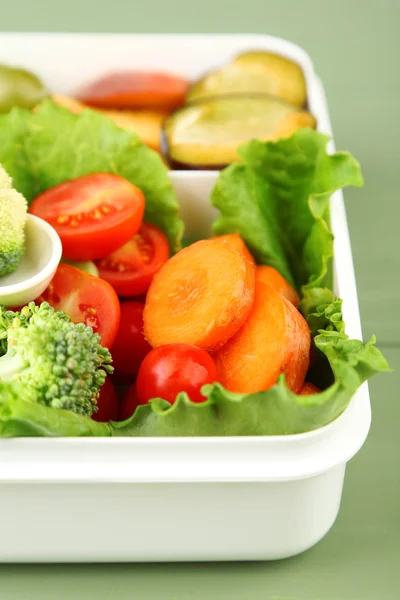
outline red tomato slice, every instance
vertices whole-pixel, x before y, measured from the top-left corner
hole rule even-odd
[[[136,385],[132,384],[125,393],[122,400],[120,407],[120,412],[119,417],[121,421],[125,420],[131,417],[140,403],[137,396]]]
[[[139,231],[134,238],[119,249],[108,256],[96,262],[100,276],[113,286],[119,297],[134,297],[146,292],[155,274],[169,258],[169,249],[167,237],[155,226],[143,223]]]
[[[144,303],[129,301],[120,303],[121,315],[120,326],[118,330],[117,336],[111,350],[113,358],[113,365],[118,373],[135,375],[138,371],[141,364],[145,356],[151,351],[151,347],[144,337],[143,328],[143,317]]]
[[[186,392],[193,402],[203,402],[205,399],[200,390],[204,384],[216,382],[217,378],[217,371],[215,363],[209,354],[204,350],[190,344],[167,344],[153,349],[145,358],[140,367],[136,382],[137,395],[139,403],[143,404],[154,398],[162,398],[173,404],[179,392]]]
[[[101,388],[99,397],[97,403],[98,411],[92,415],[92,419],[99,422],[118,421],[119,417],[119,402],[118,395],[114,386],[108,378],[108,376],[104,384]]]
[[[30,206],[29,212],[45,220],[55,228],[61,239],[64,255],[67,259],[84,261],[97,259],[107,255],[123,245],[134,236],[140,227],[144,213],[145,201],[142,192],[128,181],[118,176],[107,173],[96,173],[68,181],[49,189],[37,197]]]
[[[74,323],[84,322],[87,326],[91,326],[100,336],[102,345],[108,348],[112,346],[116,337],[120,321],[120,307],[118,298],[114,290],[108,283],[101,279],[88,274],[72,266],[60,264],[53,279],[42,295],[35,303],[46,301],[57,310],[61,310],[67,314]]]

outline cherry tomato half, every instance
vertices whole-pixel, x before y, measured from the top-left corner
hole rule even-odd
[[[98,410],[92,415],[92,419],[99,422],[118,421],[119,417],[119,399],[115,388],[107,376],[107,378],[104,384],[101,388],[100,395],[97,402]]]
[[[88,274],[72,266],[60,264],[55,275],[47,288],[35,303],[46,301],[57,310],[61,310],[67,314],[74,323],[84,322],[87,326],[91,326],[100,336],[102,345],[108,348],[112,346],[116,337],[120,321],[120,306],[118,298],[114,290],[108,283],[101,279]]]
[[[205,400],[200,391],[202,386],[207,383],[211,383],[217,380],[217,371],[214,361],[206,351],[195,346],[184,344],[167,344],[154,349],[146,356],[139,370],[136,385],[139,403],[147,403],[150,399],[160,397],[174,404],[178,392],[186,392],[193,402],[201,402]]]
[[[145,339],[143,332],[143,316],[144,304],[132,301],[120,303],[121,315],[120,326],[118,330],[117,336],[111,350],[113,358],[113,364],[116,370],[120,373],[135,375],[138,371],[141,364],[145,356],[151,351],[151,347]]]
[[[51,188],[37,197],[30,206],[29,212],[45,220],[55,228],[61,239],[64,255],[67,259],[84,261],[97,259],[107,255],[123,245],[134,236],[140,227],[144,213],[145,201],[142,192],[128,181],[119,176],[107,173],[96,173],[71,180]]]
[[[120,406],[120,412],[119,417],[121,421],[125,420],[131,417],[140,403],[137,396],[136,384],[132,384],[125,393],[122,399]]]
[[[112,285],[120,297],[132,297],[140,295],[146,292],[155,274],[169,258],[169,249],[167,237],[155,226],[143,223],[138,233],[127,243],[116,251],[96,262],[100,276]]]

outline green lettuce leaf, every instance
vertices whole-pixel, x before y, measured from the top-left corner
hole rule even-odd
[[[113,424],[114,435],[143,436],[167,436],[192,435],[196,436],[255,435],[283,435],[301,433],[322,427],[337,418],[346,408],[355,392],[363,382],[378,372],[391,371],[386,360],[374,345],[375,337],[365,344],[358,340],[350,340],[344,332],[341,309],[341,300],[335,299],[329,289],[313,290],[315,305],[310,298],[310,312],[305,316],[311,327],[314,346],[316,350],[315,363],[317,377],[313,382],[322,387],[326,386],[327,379],[331,378],[331,385],[321,393],[308,396],[297,396],[287,387],[283,375],[272,389],[252,394],[236,394],[228,391],[219,384],[208,385],[203,388],[207,401],[201,404],[192,403],[185,393],[180,394],[173,406],[161,399],[152,400],[150,405],[139,407],[131,419],[121,424]],[[328,303],[320,303],[325,298]]]
[[[312,288],[306,290],[299,307],[306,319],[310,328],[313,337],[319,330],[334,331],[341,333],[345,333],[345,324],[343,320],[342,309],[342,300],[335,297],[332,291],[327,288]]]
[[[97,422],[89,418],[81,416],[67,410],[51,408],[32,402],[26,394],[26,390],[18,384],[0,383],[0,437],[72,437],[91,436],[100,437],[109,436],[113,433],[109,424]]]
[[[213,226],[216,233],[239,232],[259,262],[273,265],[302,291],[300,309],[309,324],[313,340],[312,365],[307,378],[323,390],[319,395],[299,396],[288,390],[283,375],[270,390],[247,395],[231,393],[218,384],[203,386],[206,402],[193,404],[185,393],[180,393],[173,405],[162,399],[154,399],[147,405],[139,406],[131,418],[121,423],[100,424],[78,415],[33,404],[24,395],[24,390],[0,383],[0,436],[36,435],[53,436],[186,436],[283,435],[301,433],[322,427],[338,417],[346,408],[355,392],[364,381],[376,373],[391,370],[372,339],[367,343],[349,339],[345,332],[341,300],[336,298],[331,290],[331,260],[333,249],[332,236],[329,230],[329,194],[345,184],[361,185],[362,179],[358,164],[350,155],[341,152],[330,157],[326,152],[327,137],[313,131],[301,130],[289,139],[270,143],[252,142],[242,148],[243,164],[233,165],[221,173],[212,195],[212,202],[222,213]],[[49,185],[48,175],[63,157],[56,149],[53,157],[45,154],[41,162],[41,153],[34,150],[31,143],[24,144],[19,163],[33,160],[35,177]],[[38,139],[42,145],[48,146],[47,127],[42,127]],[[64,115],[74,132],[70,115]]]
[[[16,109],[0,117],[0,162],[13,178],[14,185],[30,202],[41,192],[64,181],[95,172],[111,172],[126,178],[142,190],[146,199],[145,220],[159,227],[167,236],[173,252],[179,250],[184,225],[179,216],[179,205],[165,166],[158,154],[143,144],[136,135],[119,128],[106,116],[88,109],[78,116],[46,99],[37,113]]]
[[[321,393],[308,396],[297,396],[287,387],[283,375],[270,390],[247,395],[229,392],[218,383],[204,386],[203,391],[207,399],[204,403],[192,403],[185,393],[180,393],[173,405],[161,399],[154,399],[147,405],[139,406],[131,418],[121,423],[102,424],[72,413],[33,404],[25,399],[23,389],[3,400],[4,393],[0,384],[0,436],[139,436],[214,436],[283,435],[301,433],[322,427],[336,418],[345,410],[358,387],[367,379],[376,373],[391,370],[386,360],[374,345],[374,339],[365,344],[357,340],[350,340],[344,332],[341,317],[341,301],[335,299],[331,304],[321,304],[306,316],[309,323],[323,323],[325,328],[314,332],[314,341],[321,363],[325,361],[335,381]],[[328,290],[320,290],[319,297],[331,294]],[[320,363],[318,370],[319,375],[324,370]]]
[[[240,148],[243,163],[232,165],[222,172],[212,193],[212,204],[221,211],[213,226],[214,234],[237,232],[242,236],[258,263],[272,265],[293,285],[299,289],[303,286],[314,287],[332,286],[331,260],[333,255],[333,237],[329,230],[329,197],[336,190],[347,185],[361,186],[363,182],[359,164],[349,153],[341,152],[330,156],[326,150],[328,138],[322,134],[309,129],[301,129],[289,138],[271,142],[252,141]]]
[[[36,197],[41,191],[40,183],[35,176],[30,164],[28,156],[25,148],[24,141],[29,135],[28,128],[28,124],[33,115],[30,111],[17,108],[6,114],[0,114],[0,162],[7,172],[13,179],[13,186],[26,197],[29,201]]]

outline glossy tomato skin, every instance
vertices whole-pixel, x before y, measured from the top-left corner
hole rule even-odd
[[[120,309],[121,315],[120,324],[115,341],[111,349],[113,360],[113,364],[117,372],[123,374],[135,375],[138,371],[141,364],[146,355],[151,351],[151,347],[145,339],[143,332],[143,316],[144,304],[140,302],[130,301],[120,303]]]
[[[141,191],[124,178],[108,173],[96,173],[70,180],[49,189],[37,197],[30,206],[29,212],[45,220],[55,228],[61,239],[64,255],[67,259],[82,261],[94,260],[107,255],[123,245],[134,236],[140,227],[144,213],[145,201]]]
[[[47,288],[36,301],[37,304],[46,301],[57,310],[61,310],[67,314],[74,323],[84,322],[87,326],[91,326],[95,332],[101,336],[101,344],[110,349],[117,335],[120,322],[120,306],[118,298],[113,288],[101,278],[95,277],[72,266],[60,264],[55,275]]]
[[[153,349],[146,357],[140,367],[136,383],[138,398],[139,402],[143,404],[154,398],[162,398],[173,404],[179,392],[186,392],[193,402],[203,402],[205,399],[200,392],[201,388],[204,384],[216,382],[217,378],[217,370],[214,361],[206,351],[195,346],[184,344],[167,344]]]
[[[98,411],[92,415],[92,419],[99,422],[118,421],[119,417],[119,402],[118,395],[114,386],[111,382],[108,377],[101,389],[97,403]]]
[[[117,71],[105,75],[82,88],[78,93],[79,99],[86,104],[99,108],[125,110],[149,109],[174,110],[184,104],[186,94],[189,88],[189,82],[185,79],[176,75],[162,72],[127,71]]]
[[[136,384],[132,384],[127,390],[124,395],[121,402],[120,407],[119,419],[122,421],[127,419],[131,417],[140,403],[137,395]]]
[[[160,229],[147,223],[143,223],[138,233],[127,243],[116,251],[96,262],[100,276],[111,284],[119,296],[129,298],[138,296],[146,293],[155,274],[169,258],[169,247],[167,238]]]

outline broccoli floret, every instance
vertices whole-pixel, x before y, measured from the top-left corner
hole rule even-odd
[[[0,307],[0,357],[7,353],[8,345],[7,341],[8,335],[8,330],[12,323],[18,318],[19,323],[22,327],[28,322],[31,315],[32,314],[28,306],[23,307],[20,312],[13,311],[1,306]]]
[[[106,374],[113,372],[111,353],[100,345],[100,336],[82,323],[76,325],[61,311],[56,311],[45,302],[38,306],[32,302],[14,316],[7,330],[7,353],[0,358],[0,382],[19,382],[23,387],[26,396],[38,403],[55,408],[61,408],[90,417],[97,409],[96,405],[100,390],[106,379]]]
[[[7,382],[9,383],[0,382],[0,404],[6,403],[10,401],[18,399],[18,393],[22,390],[18,384]]]
[[[25,226],[28,208],[26,198],[12,187],[12,180],[0,164],[0,276],[4,276],[16,270],[21,261],[25,251]]]
[[[7,343],[8,329],[16,315],[16,313],[7,309],[3,307],[0,307],[0,357],[7,353]]]
[[[0,382],[0,405],[3,405],[9,402],[22,399],[28,401],[35,402],[36,400],[35,394],[32,394],[31,390],[26,390],[22,384],[18,382]]]

